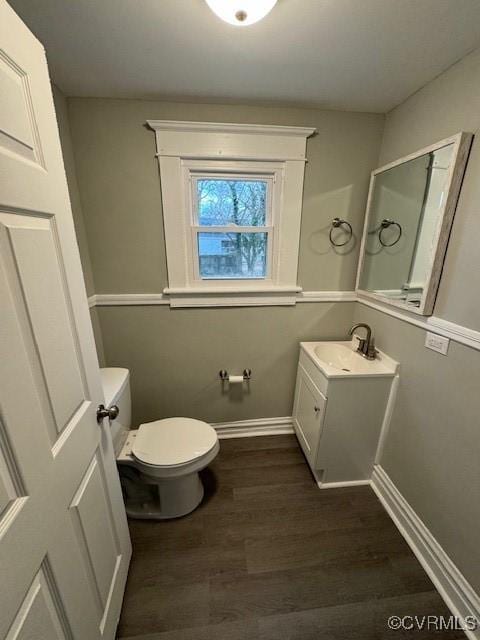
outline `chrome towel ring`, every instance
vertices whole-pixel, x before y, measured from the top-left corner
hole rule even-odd
[[[391,247],[397,244],[402,236],[403,231],[401,225],[397,222],[393,220],[386,218],[382,220],[379,232],[379,240],[381,245],[385,247]],[[398,235],[394,241],[390,243],[386,243],[383,239],[382,235],[386,229],[390,228],[392,226],[396,226],[398,230]]]
[[[329,237],[330,241],[333,246],[338,247],[345,246],[351,239],[353,235],[353,230],[351,224],[347,221],[343,219],[337,217],[332,220],[331,226],[332,225],[329,233]],[[334,241],[332,234],[334,229],[342,227],[344,225],[347,229],[347,239],[343,242],[339,243]]]

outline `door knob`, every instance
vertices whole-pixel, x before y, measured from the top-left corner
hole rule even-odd
[[[100,404],[97,409],[96,415],[97,417],[97,421],[100,425],[104,418],[109,418],[109,420],[113,420],[117,418],[119,414],[119,410],[118,406],[114,405],[107,409],[103,404]]]

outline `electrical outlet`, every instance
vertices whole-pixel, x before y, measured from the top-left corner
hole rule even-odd
[[[450,340],[446,337],[430,332],[426,332],[425,347],[435,351],[443,355],[447,355]]]

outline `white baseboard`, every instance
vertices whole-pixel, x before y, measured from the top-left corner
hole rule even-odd
[[[317,473],[315,470],[311,469],[311,471],[316,483],[320,489],[327,489],[344,488],[349,487],[371,485],[371,479],[361,480],[342,481],[334,482],[323,482],[321,478],[322,478],[322,473]]]
[[[480,598],[448,556],[432,534],[398,490],[384,469],[379,465],[375,465],[371,483],[372,488],[439,592],[453,614],[462,620],[468,619],[480,621]],[[472,640],[480,640],[480,628],[474,631],[466,630],[466,636]]]
[[[294,434],[292,417],[263,418],[231,422],[212,423],[220,439],[260,436],[273,435]]]

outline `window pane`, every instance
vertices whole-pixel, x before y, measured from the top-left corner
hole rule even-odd
[[[198,220],[200,225],[211,226],[220,226],[234,224],[241,226],[265,226],[266,222],[267,181],[255,180],[237,180],[217,178],[211,179],[197,179]]]
[[[209,233],[199,232],[198,237],[199,271],[201,277],[206,279],[261,278],[265,278],[266,274],[267,234],[262,232],[254,233]]]

